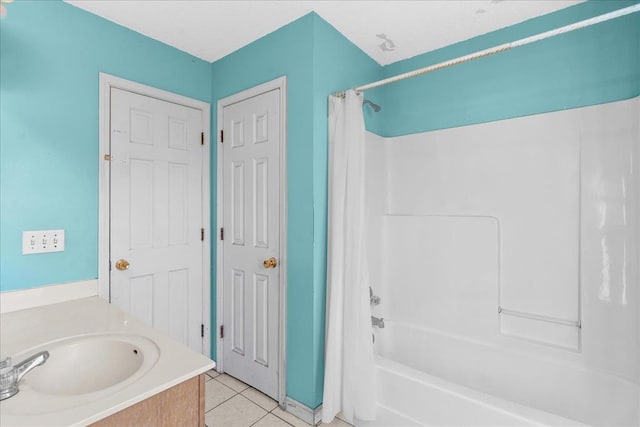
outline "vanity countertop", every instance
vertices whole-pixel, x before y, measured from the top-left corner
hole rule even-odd
[[[141,322],[99,297],[93,297],[12,312],[0,315],[0,357],[26,353],[43,345],[73,337],[101,335],[142,336],[152,341],[158,347],[159,357],[149,371],[135,381],[122,387],[115,386],[103,391],[86,395],[58,397],[41,394],[22,384],[17,395],[0,402],[0,426],[78,426],[93,423],[209,370],[216,366],[213,361]],[[38,367],[26,376],[37,375]],[[55,403],[56,399],[60,401],[60,406]]]

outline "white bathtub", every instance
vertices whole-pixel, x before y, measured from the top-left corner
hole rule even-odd
[[[461,386],[411,368],[380,356],[375,359],[377,363],[378,399],[378,412],[376,422],[357,423],[358,427],[363,426],[369,427],[380,426],[392,427],[411,426],[537,426],[544,425],[565,426],[569,425],[574,426],[583,424],[524,406]]]
[[[640,394],[638,385],[616,377],[582,369],[471,341],[385,320],[386,328],[376,333],[378,406],[378,419],[372,423],[357,423],[358,427],[419,425],[436,426],[603,425],[638,426]]]
[[[371,285],[381,304],[372,308],[372,315],[385,318],[386,328],[376,331],[380,408],[379,425],[541,425],[584,424],[602,426],[640,426],[640,177],[638,120],[640,97],[623,101],[416,134],[385,138],[369,134],[367,141],[367,212]]]

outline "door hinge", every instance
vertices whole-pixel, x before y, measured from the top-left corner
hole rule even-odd
[[[204,241],[204,228],[201,228],[201,241]]]
[[[220,240],[224,240],[224,228],[221,228],[220,231]]]
[[[224,141],[224,131],[222,130],[220,130],[220,142],[223,143]]]
[[[201,132],[201,145],[204,145],[204,132]]]
[[[221,325],[220,328],[220,337],[221,339],[224,338],[224,325]]]
[[[201,336],[203,339],[204,335],[204,324],[201,324]]]
[[[110,154],[104,154],[104,160],[106,161],[110,161]]]

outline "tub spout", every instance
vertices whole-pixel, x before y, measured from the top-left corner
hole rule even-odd
[[[385,327],[384,320],[384,318],[380,318],[373,316],[371,316],[371,319],[372,325],[381,329]]]

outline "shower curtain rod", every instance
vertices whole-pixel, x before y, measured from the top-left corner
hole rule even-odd
[[[599,23],[640,11],[640,3],[634,5],[601,15],[532,36],[517,40],[453,59],[419,69],[394,76],[354,88],[355,92],[361,92],[399,81],[414,77],[463,63],[480,58],[503,52],[548,38],[590,26]],[[341,91],[333,94],[334,96],[345,97],[345,91]]]

